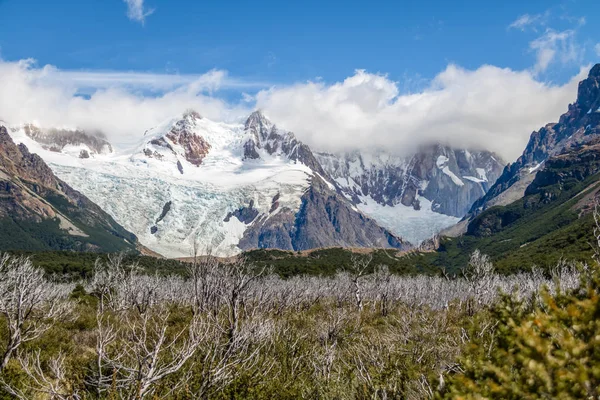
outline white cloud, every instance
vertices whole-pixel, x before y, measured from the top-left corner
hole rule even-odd
[[[600,57],[600,43],[597,43],[594,48],[595,52],[598,57]]]
[[[280,125],[295,132],[299,138],[315,148],[333,151],[367,148],[382,148],[410,152],[421,144],[439,141],[454,145],[495,150],[509,161],[516,158],[523,150],[532,131],[559,118],[576,96],[578,81],[586,75],[584,70],[564,85],[549,85],[539,81],[531,71],[516,71],[485,65],[473,71],[451,65],[433,79],[429,87],[419,93],[399,95],[398,84],[383,76],[359,71],[343,81],[330,85],[320,82],[310,82],[262,91],[257,94],[257,106]]]
[[[209,91],[230,85],[239,85],[240,81],[232,80],[222,71],[211,71],[206,74],[187,79],[158,75],[134,74],[78,73],[61,71],[51,66],[36,68],[32,60],[23,60],[19,62],[0,62],[0,119],[14,125],[33,121],[43,126],[64,126],[103,131],[116,145],[131,143],[143,135],[144,131],[189,108],[197,109],[206,117],[217,120],[229,120],[247,115],[249,109],[236,106],[210,95]],[[143,90],[148,84],[158,87],[168,87],[173,80],[178,86],[159,95],[145,95]],[[80,91],[80,86],[87,86],[97,84],[101,87],[86,98],[77,95]]]
[[[543,35],[530,42],[529,46],[531,51],[535,52],[536,56],[536,63],[534,67],[534,73],[540,73],[546,71],[549,65],[555,61],[559,61],[564,64],[571,62],[575,62],[580,60],[582,53],[582,47],[578,45],[575,39],[575,30],[556,31],[552,29],[547,29]]]
[[[549,15],[549,12],[547,12],[543,14],[536,14],[532,15],[528,14],[524,14],[520,16],[508,26],[508,29],[516,29],[524,31],[528,28],[535,30],[537,25],[544,25]]]
[[[144,25],[145,19],[154,12],[154,9],[149,9],[145,8],[144,4],[144,0],[123,0],[127,5],[127,15],[130,20],[134,21],[139,22]]]
[[[185,76],[137,73],[63,71],[51,66],[38,68],[30,59],[17,62],[0,62],[0,119],[12,124],[35,122],[43,126],[66,126],[103,131],[116,146],[137,142],[145,130],[189,108],[195,109],[210,119],[227,121],[241,120],[256,107],[260,108],[281,127],[295,132],[299,138],[317,150],[339,151],[366,148],[382,148],[407,153],[422,144],[440,141],[459,146],[490,149],[498,152],[508,160],[513,159],[522,151],[532,131],[558,118],[576,97],[577,83],[586,74],[584,70],[564,85],[551,85],[541,82],[532,71],[516,71],[487,65],[470,71],[451,64],[435,77],[424,90],[413,94],[402,94],[399,88],[405,86],[384,76],[360,70],[343,81],[331,84],[320,81],[301,83],[255,91],[262,84],[229,77],[226,72],[215,70],[202,75]],[[239,101],[227,102],[216,95],[224,88],[234,88],[241,93]],[[82,87],[94,87],[87,97],[78,96]],[[161,91],[149,94],[148,90]],[[246,87],[251,92],[243,94]]]

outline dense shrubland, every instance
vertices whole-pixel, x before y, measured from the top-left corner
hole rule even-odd
[[[528,356],[550,371],[540,372],[539,384],[554,384],[553,375],[560,374],[560,359],[571,364],[590,375],[597,373],[595,347],[581,347],[584,340],[597,341],[598,325],[591,318],[581,333],[568,324],[595,314],[586,308],[591,304],[597,309],[598,278],[563,262],[548,274],[538,270],[506,276],[496,275],[488,257],[475,251],[460,276],[397,276],[384,266],[374,265],[370,256],[356,256],[334,277],[297,276],[284,279],[264,268],[257,268],[240,259],[226,264],[208,256],[188,265],[184,274],[166,276],[147,273],[118,255],[98,260],[89,280],[62,282],[55,276],[44,275],[27,257],[3,255],[0,259],[0,306],[3,361],[0,376],[5,398],[39,399],[246,398],[333,398],[344,399],[377,398],[421,398],[471,396],[485,382],[488,397],[507,382],[517,381],[499,397],[523,398],[516,384],[530,385],[530,377],[515,378],[515,367],[529,367]],[[568,334],[569,352],[552,356],[553,365],[544,366],[544,353]],[[549,334],[536,325],[540,321],[556,325]],[[576,360],[582,350],[586,356],[585,364]],[[585,393],[586,382],[572,393]],[[587,310],[573,314],[570,309]]]

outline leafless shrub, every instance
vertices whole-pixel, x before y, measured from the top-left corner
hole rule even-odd
[[[18,354],[17,358],[23,371],[28,378],[25,382],[23,388],[18,388],[10,385],[0,378],[0,382],[6,391],[13,396],[21,400],[28,400],[32,398],[32,394],[39,394],[44,395],[51,399],[60,400],[79,400],[82,398],[75,387],[74,389],[66,375],[65,356],[62,352],[55,357],[50,359],[47,364],[47,368],[44,368],[40,355],[40,349],[31,353]]]
[[[210,324],[196,316],[179,328],[173,328],[169,322],[170,312],[163,304],[146,308],[143,312],[120,312],[112,318],[98,317],[98,379],[94,382],[100,392],[115,389],[123,396],[134,399],[141,399],[153,394],[156,384],[166,377],[182,370],[187,361],[194,355],[200,343],[206,340],[211,328]],[[112,372],[107,375],[103,371]]]
[[[39,337],[54,325],[58,317],[67,317],[72,309],[72,303],[67,300],[73,286],[50,282],[44,275],[43,271],[33,266],[30,259],[25,257],[15,257],[5,254],[0,256],[0,314],[5,320],[8,331],[8,335],[0,366],[0,370],[4,369],[16,350],[23,344]]]

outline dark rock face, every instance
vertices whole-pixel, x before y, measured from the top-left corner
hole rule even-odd
[[[319,178],[315,177],[308,191],[303,195],[300,210],[295,214],[289,209],[280,210],[274,217],[261,216],[248,228],[238,246],[243,249],[260,248],[276,248],[288,250],[302,250],[321,247],[335,246],[348,247],[375,247],[407,249],[412,246],[381,227],[373,220],[354,210],[352,204],[341,195],[330,189],[326,183]]]
[[[119,225],[97,205],[59,179],[55,177],[51,170],[38,155],[30,153],[25,145],[15,145],[5,127],[0,126],[0,233],[4,238],[4,242],[0,242],[0,249],[16,250],[20,249],[47,250],[51,249],[89,251],[117,251],[134,249],[138,239]]]
[[[159,217],[157,218],[156,223],[158,223],[163,220],[171,209],[172,203],[171,201],[167,201],[163,207],[163,208]]]
[[[574,183],[583,181],[590,176],[600,172],[600,142],[598,139],[586,145],[583,145],[580,149],[572,150],[568,152],[548,159],[545,164],[545,168],[537,173],[534,180],[526,189],[525,195],[541,194],[542,199],[550,199],[561,191]]]
[[[45,149],[59,152],[69,145],[77,146],[81,145],[85,145],[91,150],[93,154],[111,153],[113,150],[111,145],[99,131],[91,134],[83,130],[78,129],[76,130],[54,129],[43,130],[32,124],[25,124],[23,128],[26,135],[42,145]]]
[[[248,207],[243,207],[239,209],[232,213],[232,212],[228,213],[223,222],[229,222],[232,217],[236,217],[241,223],[249,224],[259,215],[259,211],[253,208],[254,206],[254,200],[251,200]]]
[[[342,188],[343,192],[356,203],[360,202],[360,196],[369,196],[379,204],[393,206],[400,203],[419,210],[421,206],[417,196],[422,196],[431,201],[434,212],[461,217],[468,211],[475,200],[482,196],[501,173],[503,162],[497,155],[486,151],[473,151],[453,149],[447,146],[433,145],[423,147],[414,155],[407,157],[395,157],[387,153],[378,153],[368,161],[358,152],[341,155],[318,153],[317,156],[327,173],[331,175]]]
[[[505,168],[501,176],[488,193],[474,204],[470,211],[472,215],[476,215],[487,208],[492,200],[515,185],[522,177],[523,171],[538,166],[550,157],[572,150],[585,143],[591,142],[600,136],[600,64],[596,64],[590,71],[588,78],[579,83],[576,103],[569,105],[566,113],[561,116],[558,123],[551,123],[532,133],[529,141],[523,153],[516,161]]]

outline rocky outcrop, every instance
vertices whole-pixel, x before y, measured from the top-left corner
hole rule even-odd
[[[201,117],[197,112],[189,111],[184,114],[183,119],[177,122],[166,136],[171,142],[180,146],[183,148],[184,158],[190,163],[196,166],[199,166],[208,153],[211,147],[209,143],[201,136],[196,135],[193,131],[193,128],[197,120],[201,119]]]
[[[525,196],[536,194],[540,195],[541,201],[545,202],[549,202],[563,191],[570,190],[573,185],[579,182],[583,182],[588,177],[600,172],[600,140],[597,139],[592,142],[582,145],[581,148],[575,149],[568,152],[548,159],[545,164],[545,168],[537,173],[535,178],[525,191]]]
[[[259,211],[254,208],[254,200],[250,200],[249,206],[240,208],[234,212],[228,213],[223,222],[229,222],[232,217],[236,217],[239,221],[245,224],[249,224],[259,215]]]
[[[521,202],[516,202],[508,206],[490,208],[473,219],[468,226],[467,234],[480,237],[489,237],[499,232],[506,227],[523,218],[527,217],[537,209],[540,209],[551,203],[563,203],[568,201],[573,197],[588,191],[589,187],[582,191],[581,183],[600,172],[600,139],[588,143],[560,155],[548,158],[545,163],[545,168],[537,173],[534,179],[524,192],[524,197]],[[597,178],[591,181],[592,186],[597,185]]]
[[[50,250],[107,251],[134,250],[138,239],[117,224],[112,218],[84,196],[56,177],[51,170],[38,155],[30,153],[24,144],[15,145],[4,126],[0,126],[0,237],[0,250]]]
[[[303,250],[321,247],[339,246],[344,247],[371,247],[408,249],[412,246],[380,226],[374,221],[356,210],[348,200],[331,188],[329,184],[318,177],[314,177],[309,189],[302,197],[302,203],[297,213],[284,208],[271,217],[267,215],[258,217],[249,227],[240,241],[239,247],[243,249],[262,248],[275,248],[287,250]]]
[[[260,159],[260,150],[269,155],[279,155],[284,156],[293,161],[299,162],[307,166],[312,170],[324,176],[326,175],[321,165],[309,147],[298,140],[293,133],[281,130],[268,119],[264,115],[261,111],[254,111],[247,119],[244,126],[244,130],[251,138],[244,143],[244,159]]]
[[[171,209],[172,203],[172,201],[169,201],[165,203],[159,216],[156,220],[154,225],[150,228],[151,234],[155,234],[158,230],[158,226],[156,225],[158,224],[164,219]]]
[[[487,194],[476,202],[471,209],[471,216],[476,215],[490,206],[498,204],[494,200],[506,192],[512,191],[511,200],[522,197],[525,193],[525,185],[518,185],[519,181],[526,179],[533,180],[532,174],[537,173],[544,168],[544,163],[548,158],[574,149],[583,144],[594,140],[600,136],[600,64],[596,64],[591,70],[587,78],[579,83],[576,102],[568,106],[567,112],[560,117],[558,123],[551,123],[532,133],[529,141],[521,156],[513,163],[507,166],[498,180],[490,189]]]
[[[160,136],[156,136],[148,141],[142,149],[142,153],[149,158],[174,162],[180,173],[184,175],[184,168],[181,160],[185,160],[192,165],[197,167],[201,165],[204,159],[208,154],[211,148],[210,143],[203,137],[196,132],[197,124],[202,118],[197,112],[188,110],[178,120],[174,121],[166,133],[161,132]]]

